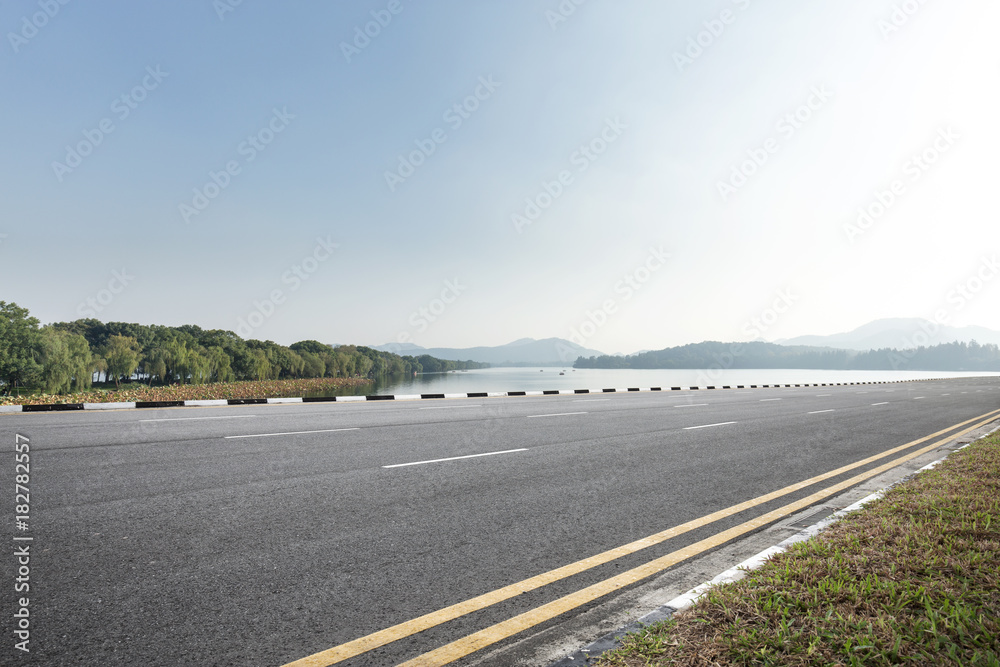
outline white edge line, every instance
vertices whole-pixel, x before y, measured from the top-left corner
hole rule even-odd
[[[477,407],[482,407],[482,404],[464,404],[460,405],[438,406],[429,406],[419,407],[418,410],[439,409],[455,409]]]
[[[734,424],[738,422],[732,421],[726,422],[711,424],[690,427],[686,427],[682,430],[691,430],[718,426]]]
[[[446,458],[399,464],[386,465],[381,467],[386,469],[403,467],[458,460],[512,453],[519,452],[528,451],[527,447],[518,449],[500,451]]]
[[[207,420],[229,419],[250,418],[258,416],[256,415],[232,415],[228,416],[195,417],[183,418],[169,418],[147,419],[140,419],[139,422],[155,422],[178,421]]]
[[[589,414],[586,412],[570,412],[568,413],[558,413],[535,415],[526,415],[527,418],[551,417],[558,416],[565,416],[576,415]]]
[[[360,430],[358,426],[351,428],[332,429],[309,431],[291,432],[275,433],[259,434],[239,435],[223,436],[227,439],[246,438],[280,436],[287,435],[306,434],[319,433],[336,432]]]

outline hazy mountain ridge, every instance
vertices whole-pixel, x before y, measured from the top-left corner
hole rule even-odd
[[[828,335],[807,335],[786,339],[780,339],[773,342],[782,345],[791,346],[798,345],[824,347],[861,351],[890,348],[899,349],[908,349],[945,343],[960,342],[968,343],[974,340],[980,344],[990,343],[1000,345],[1000,332],[978,326],[955,327],[937,324],[923,318],[885,318],[868,323],[848,332]]]
[[[574,362],[574,368],[657,369],[775,369],[882,370],[1000,371],[1000,347],[991,343],[983,345],[960,342],[946,343],[906,350],[891,348],[861,351],[805,346],[791,346],[765,342],[732,343],[707,341],[624,357],[607,356],[581,357]]]
[[[736,343],[761,354],[745,355],[741,363],[747,363],[752,357],[765,368],[777,363],[812,364],[817,363],[839,367],[869,363],[855,358],[856,354],[877,350],[911,350],[956,342],[1000,345],[1000,332],[977,326],[955,327],[936,324],[923,318],[887,318],[873,321],[847,332],[829,335],[807,335],[773,341],[756,340],[751,343]],[[497,366],[540,365],[569,365],[580,359],[600,359],[601,367],[626,367],[634,363],[680,365],[686,368],[693,364],[714,362],[714,356],[723,353],[712,346],[724,344],[707,341],[657,350],[646,349],[629,354],[608,354],[583,347],[566,339],[556,338],[537,339],[521,338],[504,345],[463,348],[434,347],[426,348],[411,343],[371,346],[377,350],[415,356],[426,354],[441,359],[478,361]],[[776,348],[757,347],[759,342]],[[782,352],[778,347],[791,348]],[[620,361],[612,364],[611,357]]]

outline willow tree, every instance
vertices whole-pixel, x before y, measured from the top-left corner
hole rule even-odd
[[[69,351],[73,380],[73,387],[75,391],[83,391],[89,389],[92,385],[94,374],[100,364],[98,359],[94,356],[87,340],[82,334],[66,333],[66,343]]]
[[[114,377],[116,387],[120,387],[120,378],[130,378],[139,366],[141,347],[135,338],[129,336],[113,335],[109,337],[107,345],[104,351],[104,357],[108,374]]]
[[[44,327],[41,331],[40,341],[41,383],[45,391],[52,394],[62,394],[70,392],[72,385],[73,375],[76,365],[73,361],[69,346],[68,339],[71,334],[48,327]]]

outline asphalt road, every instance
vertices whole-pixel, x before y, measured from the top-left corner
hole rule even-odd
[[[1000,408],[1000,377],[880,385],[386,402],[273,405],[0,415],[4,456],[0,474],[7,538],[31,535],[30,654],[14,650],[17,562],[11,554],[0,558],[3,628],[0,662],[13,665],[281,665],[843,466]],[[813,491],[807,489],[342,662],[346,665],[393,665],[685,546]],[[15,434],[30,438],[30,530],[19,533],[14,526]]]

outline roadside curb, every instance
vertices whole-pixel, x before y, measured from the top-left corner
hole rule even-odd
[[[986,433],[879,490],[801,530],[793,535],[724,571],[712,579],[701,584],[621,628],[604,636],[570,655],[550,664],[549,667],[578,667],[590,665],[604,653],[620,646],[622,638],[655,623],[670,619],[673,614],[688,609],[700,598],[715,586],[736,582],[744,578],[748,572],[758,569],[773,556],[785,552],[794,544],[813,538],[846,516],[861,509],[866,505],[881,498],[891,489],[907,481],[920,472],[935,468],[951,455],[1000,430],[1000,426],[995,426]]]
[[[710,386],[627,388],[618,388],[528,391],[447,393],[423,394],[274,398],[217,399],[205,400],[149,401],[98,403],[71,403],[24,405],[0,405],[0,413],[71,411],[86,410],[107,410],[178,407],[191,407],[301,403],[427,400],[465,398],[485,398],[614,393],[725,390],[769,388],[789,388],[880,385],[942,380],[947,378],[930,378],[926,379],[812,384],[765,384]]]

